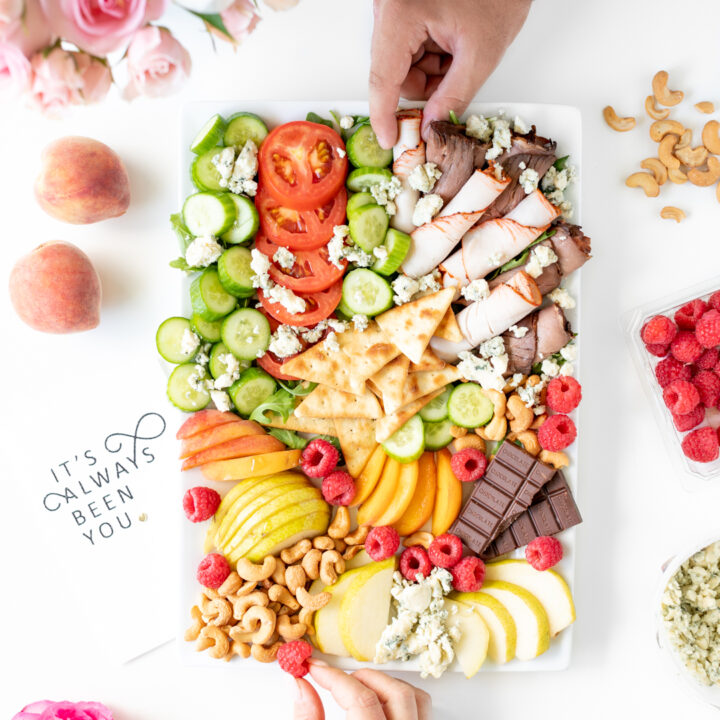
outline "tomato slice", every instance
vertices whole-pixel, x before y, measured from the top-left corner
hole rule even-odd
[[[323,125],[306,121],[294,121],[276,127],[263,141],[259,154],[259,179],[275,197],[286,206],[301,210],[322,207],[336,195],[344,183],[346,178],[348,162],[344,152],[344,144],[337,131]]]
[[[314,293],[296,293],[307,302],[305,312],[297,314],[290,314],[284,306],[279,303],[270,302],[262,290],[258,290],[258,297],[266,313],[282,324],[294,326],[312,326],[331,315],[340,303],[342,292],[342,280],[338,280],[326,290]]]
[[[325,290],[341,278],[347,266],[347,260],[342,260],[339,268],[332,263],[326,246],[313,250],[295,250],[294,254],[296,259],[291,269],[282,268],[277,262],[273,261],[273,257],[279,246],[269,241],[261,232],[255,237],[255,246],[271,260],[269,275],[274,282],[299,293],[311,293]]]
[[[282,364],[296,355],[280,359],[272,353],[266,352],[264,355],[256,360],[258,366],[274,377],[281,380],[290,381],[298,380],[300,379],[282,372]]]
[[[345,188],[341,187],[338,193],[322,206],[308,210],[297,210],[287,206],[275,198],[271,192],[261,185],[255,198],[255,202],[260,218],[260,223],[263,231],[272,242],[292,250],[313,250],[325,245],[332,238],[334,226],[344,224],[346,216],[347,194]]]

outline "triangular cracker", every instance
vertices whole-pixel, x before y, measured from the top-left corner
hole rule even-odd
[[[399,355],[371,378],[372,382],[381,394],[384,408],[386,413],[392,412],[402,405],[402,397],[403,389],[408,374],[409,360],[405,355]]]
[[[381,443],[388,439],[391,435],[403,425],[423,407],[442,392],[442,390],[437,390],[429,394],[416,400],[401,408],[393,414],[387,415],[376,423],[375,430],[375,438],[378,443]]]
[[[444,389],[445,386],[459,379],[460,373],[454,365],[449,365],[441,370],[412,373],[408,375],[403,391],[401,406],[406,405],[411,402],[438,389]],[[393,412],[386,408],[386,413]]]
[[[456,319],[455,314],[450,306],[448,309],[440,323],[436,329],[434,335],[452,342],[462,342],[463,336]]]
[[[353,373],[364,380],[374,375],[392,360],[399,355],[400,351],[375,322],[371,322],[364,331],[349,330],[337,335],[338,342],[343,353],[349,357]]]
[[[434,370],[439,370],[445,367],[447,363],[438,357],[428,348],[426,348],[419,363],[410,362],[409,372],[418,372]]]
[[[377,419],[383,414],[378,399],[367,388],[361,396],[348,393],[323,385],[318,385],[302,402],[294,411],[296,417],[329,418],[364,418]]]
[[[375,421],[366,419],[344,419],[336,418],[334,422],[335,426],[335,434],[338,438],[346,463],[349,474],[354,478],[358,477],[377,444],[374,438]]]
[[[283,420],[281,415],[274,413],[268,413],[270,420],[261,422],[263,426],[285,429],[313,434],[318,434],[336,436],[335,427],[332,420],[323,418],[303,418],[297,417],[294,413],[289,416],[287,421]]]

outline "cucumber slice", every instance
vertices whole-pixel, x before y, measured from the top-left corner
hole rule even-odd
[[[351,195],[347,202],[346,211],[347,217],[351,218],[357,209],[363,206],[371,204],[375,204],[375,200],[369,192],[360,192]]]
[[[371,253],[374,248],[382,244],[388,230],[389,218],[384,208],[374,203],[365,205],[355,210],[348,223],[350,236],[357,246],[366,252]]]
[[[246,112],[237,112],[228,119],[227,128],[224,134],[224,146],[234,145],[238,152],[242,149],[248,139],[252,139],[257,147],[259,148],[265,138],[268,134],[268,128],[260,117],[252,113]]]
[[[348,321],[351,320],[354,313],[349,309],[345,303],[341,300],[335,311],[335,315],[340,319]]]
[[[211,376],[216,379],[228,371],[228,367],[225,361],[219,358],[224,355],[232,354],[223,342],[219,342],[213,345],[210,353],[208,366]],[[249,367],[250,361],[244,360],[242,361],[238,360],[241,370],[243,370]]]
[[[189,379],[196,371],[197,366],[192,363],[184,363],[177,366],[173,371],[168,379],[167,392],[168,398],[175,406],[184,411],[189,412],[200,410],[207,406],[210,401],[210,393],[205,389],[197,390],[190,385]]]
[[[220,283],[227,292],[237,297],[249,297],[253,295],[252,277],[255,275],[250,266],[252,259],[251,251],[244,247],[236,246],[225,251],[219,259],[217,269]]]
[[[365,167],[354,169],[349,175],[346,182],[347,188],[352,192],[361,192],[368,191],[374,185],[380,184],[384,182],[389,182],[393,176],[391,171],[383,168]]]
[[[220,341],[221,337],[221,327],[222,323],[220,320],[212,321],[205,320],[196,313],[194,313],[191,318],[191,327],[205,342],[216,343]]]
[[[392,306],[393,291],[390,285],[385,279],[368,269],[358,268],[347,274],[344,279],[342,289],[342,306],[347,309],[351,317],[355,314],[362,314],[372,317],[388,309]]]
[[[221,178],[217,168],[212,164],[212,160],[222,148],[214,147],[195,158],[191,165],[190,173],[193,184],[201,191],[222,191],[223,189],[220,183]]]
[[[183,206],[183,220],[190,233],[195,236],[220,236],[232,227],[237,217],[237,212],[235,203],[231,198],[229,193],[224,193],[207,191],[197,193],[188,197]]]
[[[412,417],[382,444],[385,453],[392,458],[401,463],[406,463],[411,462],[419,458],[425,448],[424,435],[424,425],[418,414]]]
[[[486,424],[492,419],[494,412],[494,407],[492,402],[477,383],[467,382],[457,386],[452,390],[448,403],[448,418],[456,425],[467,428],[475,428]]]
[[[396,272],[401,265],[409,251],[412,241],[409,235],[393,228],[389,228],[386,234],[384,245],[388,252],[387,257],[383,260],[378,260],[372,265],[372,270],[383,275],[388,276]]]
[[[244,371],[239,379],[227,390],[237,410],[242,414],[248,416],[276,390],[276,380],[261,368],[251,367]]]
[[[448,401],[453,387],[449,386],[440,394],[423,407],[419,412],[422,419],[428,422],[437,422],[445,419],[448,415]]]
[[[231,228],[226,232],[222,234],[221,239],[228,244],[238,244],[243,243],[253,238],[257,231],[259,226],[259,216],[256,208],[254,202],[244,195],[237,195],[231,192],[230,197],[233,201],[236,207],[236,219]]]
[[[193,153],[200,155],[217,146],[222,139],[226,129],[226,125],[225,120],[218,114],[214,114],[203,126],[196,136],[191,144],[190,149]]]
[[[393,162],[393,149],[383,149],[378,142],[376,135],[370,124],[364,124],[347,140],[346,147],[348,158],[355,167],[385,168]]]
[[[225,290],[221,284],[217,270],[208,267],[203,273],[194,279],[190,288],[190,295],[193,312],[205,320],[210,321],[218,320],[232,311],[237,302],[236,298]]]
[[[268,348],[270,341],[271,334],[269,322],[263,314],[252,308],[243,308],[235,311],[224,320],[222,327],[222,340],[229,349],[239,360],[254,360]]]
[[[437,422],[424,422],[425,440],[425,449],[435,451],[447,446],[455,439],[451,432],[453,424],[448,418]]]
[[[197,348],[191,353],[182,352],[182,343],[185,332],[193,332],[190,323],[186,318],[180,317],[170,317],[161,323],[156,334],[156,344],[158,352],[163,358],[169,362],[178,364],[190,361],[196,354]]]

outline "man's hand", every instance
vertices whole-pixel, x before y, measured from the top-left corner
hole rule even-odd
[[[423,132],[431,120],[447,119],[450,109],[460,115],[500,61],[505,51],[520,30],[528,13],[531,0],[374,0],[375,21],[372,42],[372,53],[369,83],[370,114],[373,127],[382,146],[388,148],[395,143],[397,132],[395,113],[400,96],[413,100],[427,100],[423,122]]]

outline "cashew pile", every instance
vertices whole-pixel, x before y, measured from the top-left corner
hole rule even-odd
[[[658,197],[660,189],[668,180],[675,184],[690,183],[699,187],[715,186],[716,199],[720,202],[720,159],[714,156],[720,155],[720,124],[716,119],[705,122],[701,135],[702,143],[693,147],[692,140],[693,131],[678,121],[670,118],[671,108],[680,104],[684,97],[683,91],[668,89],[668,72],[660,70],[652,79],[652,94],[645,99],[645,111],[652,121],[649,132],[651,139],[658,144],[658,156],[644,159],[640,164],[642,171],[632,173],[626,180],[626,186],[634,188],[641,188],[647,197]],[[613,129],[619,132],[625,132],[635,128],[636,117],[619,117],[612,106],[606,106],[603,111],[604,120]],[[665,205],[660,212],[661,218],[674,220],[679,224],[685,217],[685,213],[677,207]],[[716,110],[713,102],[703,101],[695,104],[695,109],[702,114],[711,114]]]
[[[267,556],[260,565],[243,558],[238,561],[236,568],[218,589],[203,588],[199,603],[191,608],[192,625],[185,632],[185,641],[196,642],[197,652],[207,651],[211,658],[229,660],[236,656],[251,657],[261,662],[274,662],[280,645],[313,634],[313,614],[331,600],[328,592],[311,593],[308,586],[318,578],[324,585],[332,585],[345,570],[345,563],[363,549],[370,527],[361,527],[350,533],[350,515],[347,507],[340,506],[325,535],[303,540],[281,551],[279,558]]]

